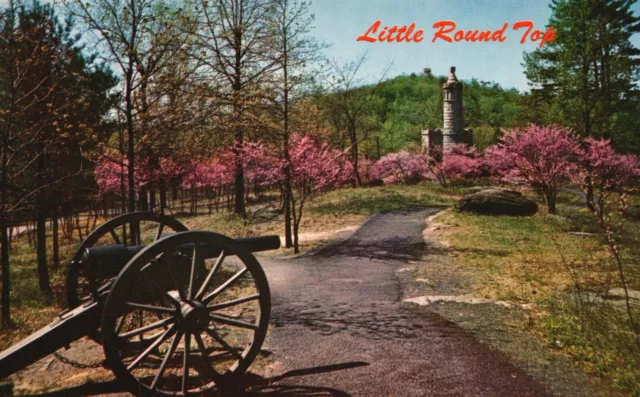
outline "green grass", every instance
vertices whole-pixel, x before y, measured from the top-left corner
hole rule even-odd
[[[611,288],[620,286],[617,270],[594,216],[585,210],[572,207],[561,207],[559,215],[540,214],[530,217],[485,216],[447,211],[437,221],[451,227],[443,229],[442,236],[457,255],[456,265],[473,270],[475,276],[474,293],[478,296],[533,305],[536,321],[533,331],[542,337],[550,347],[569,355],[582,367],[593,374],[607,379],[620,390],[634,396],[640,396],[640,350],[635,343],[625,311],[620,307],[607,303],[579,305],[575,293],[576,280],[583,291],[598,292],[610,284]],[[614,215],[623,249],[623,255],[627,280],[632,289],[640,289],[639,268],[640,230],[638,222],[623,221]],[[593,235],[573,235],[569,232],[593,233]],[[640,319],[640,310],[635,310],[635,317]]]
[[[462,187],[453,187],[445,188],[432,184],[420,184],[409,186],[403,185],[356,189],[341,189],[330,192],[316,199],[312,205],[310,211],[313,215],[334,214],[354,214],[369,215],[384,211],[397,209],[430,205],[452,205],[462,194]]]

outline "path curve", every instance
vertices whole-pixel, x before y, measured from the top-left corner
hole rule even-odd
[[[283,383],[322,388],[326,396],[398,397],[447,396],[548,396],[545,388],[499,355],[474,339],[472,335],[436,314],[425,314],[400,303],[401,289],[395,270],[409,261],[420,260],[426,248],[422,238],[426,217],[440,210],[432,208],[389,212],[373,216],[349,239],[323,249],[310,256],[284,261],[264,257],[260,259],[266,269],[273,296],[272,322],[274,326],[263,348],[272,352],[276,362],[267,376],[293,370],[365,361],[369,365],[356,368],[286,379]]]

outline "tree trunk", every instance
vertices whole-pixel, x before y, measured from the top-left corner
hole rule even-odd
[[[42,206],[38,205],[36,226],[37,260],[37,264],[39,283],[39,287],[42,292],[49,293],[51,292],[47,262],[46,251],[46,218]]]
[[[293,230],[294,242],[294,253],[296,254],[300,253],[299,246],[299,227],[302,219],[304,203],[304,199],[299,200],[298,210],[297,217],[295,211],[295,206],[293,206],[294,220]]]
[[[293,246],[292,235],[292,218],[290,200],[291,195],[290,172],[288,172],[288,166],[285,172],[285,178],[284,201],[285,230],[285,247],[289,248]]]
[[[58,208],[57,204],[54,199],[54,201],[52,204],[52,211],[53,209],[52,218],[53,244],[53,265],[56,269],[60,267],[59,244],[59,235]]]
[[[149,210],[152,211],[156,211],[157,204],[156,203],[156,194],[155,189],[151,189],[150,191],[149,189]]]
[[[134,67],[132,58],[133,54],[130,55],[128,68],[126,73],[125,96],[125,109],[127,129],[127,171],[128,193],[128,211],[133,213],[136,209],[135,194],[135,163],[135,153],[133,109],[134,108],[132,95],[133,93],[133,77]],[[132,221],[129,232],[133,243],[136,232],[134,223]]]
[[[235,81],[233,87],[233,116],[235,124],[235,143],[233,150],[235,161],[235,178],[234,182],[235,198],[234,213],[241,215],[246,215],[245,200],[244,171],[241,157],[237,145],[242,145],[244,142],[244,136],[242,122],[242,114],[241,105],[238,98],[242,95],[241,74],[241,64],[239,48],[236,51],[236,61],[235,70],[236,68]],[[240,30],[236,36],[238,46],[240,47],[241,35]]]
[[[164,214],[164,211],[167,206],[167,192],[166,185],[164,179],[161,179],[159,185],[159,195],[160,205],[159,212]]]
[[[244,196],[245,189],[244,182],[244,172],[242,163],[238,153],[236,155],[236,167],[234,189],[235,187],[235,200],[234,213],[245,216],[246,212]]]
[[[10,276],[9,253],[9,245],[7,229],[8,225],[8,219],[6,210],[8,202],[6,194],[7,190],[8,168],[7,164],[8,158],[7,154],[8,148],[8,131],[5,131],[3,138],[2,165],[2,183],[0,189],[0,218],[1,248],[2,270],[2,305],[1,322],[4,329],[11,324],[10,309]]]
[[[138,204],[140,212],[141,211],[149,211],[149,208],[148,195],[146,186],[142,186],[139,190]]]
[[[354,184],[354,188],[357,183],[357,186],[362,186],[362,183],[358,168],[358,160],[359,154],[357,138],[354,127],[353,130],[349,133],[351,148],[352,157],[352,161],[354,168],[355,179]]]
[[[592,177],[587,176],[585,180],[586,185],[587,189],[586,194],[587,207],[589,211],[594,212],[597,210],[594,206],[594,193],[593,184],[591,178]]]
[[[46,189],[41,189],[38,193],[36,209],[36,239],[37,265],[39,285],[40,290],[48,294],[51,290],[47,263],[46,248],[46,212],[47,200]],[[37,172],[38,188],[44,185],[43,175],[46,169],[46,161],[45,154],[40,152],[37,159]]]
[[[552,193],[547,193],[547,200],[548,210],[550,214],[556,214],[556,195]]]

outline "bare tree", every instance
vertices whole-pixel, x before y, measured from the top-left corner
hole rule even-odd
[[[331,88],[332,92],[326,97],[326,107],[330,114],[329,118],[338,132],[343,128],[349,141],[349,147],[351,154],[351,159],[354,169],[355,184],[361,185],[362,181],[358,170],[359,144],[362,139],[360,134],[364,120],[367,116],[368,106],[375,100],[377,90],[391,68],[391,64],[386,66],[376,84],[372,87],[363,87],[364,81],[360,76],[361,69],[367,60],[367,54],[363,53],[355,61],[339,64],[336,60],[332,60],[332,68],[334,75]]]
[[[72,14],[78,17],[95,35],[96,43],[102,46],[108,62],[115,66],[123,80],[123,106],[118,106],[118,110],[124,115],[127,133],[126,142],[128,211],[135,211],[136,207],[135,177],[136,151],[136,135],[144,134],[147,121],[146,117],[149,106],[147,89],[152,76],[163,68],[177,52],[181,51],[188,37],[175,23],[182,10],[168,2],[159,3],[152,0],[97,0],[91,3],[80,0],[65,0]]]
[[[245,131],[254,122],[251,116],[251,106],[261,99],[259,94],[261,85],[278,65],[271,55],[273,41],[272,23],[275,11],[273,1],[259,0],[202,0],[202,12],[198,34],[198,48],[193,54],[207,72],[215,85],[221,85],[220,95],[230,110],[231,116],[230,125],[236,144],[241,145],[245,138]],[[246,215],[245,202],[244,172],[238,149],[234,149],[235,157],[235,175],[234,182],[235,198],[234,213]]]
[[[320,70],[312,70],[321,60],[320,51],[325,47],[308,35],[313,27],[314,16],[309,14],[309,3],[293,0],[277,0],[275,16],[275,45],[273,49],[273,55],[279,68],[276,80],[278,86],[276,100],[276,106],[282,125],[281,129],[282,155],[285,162],[283,190],[284,194],[285,240],[285,247],[293,247],[292,234],[292,216],[291,209],[292,183],[290,151],[291,119],[291,108],[295,103],[308,96],[310,92],[309,87],[319,74]]]

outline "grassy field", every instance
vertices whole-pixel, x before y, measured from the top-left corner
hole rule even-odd
[[[456,257],[456,265],[468,269],[474,280],[469,284],[473,294],[479,297],[524,304],[532,308],[531,331],[543,339],[550,348],[568,355],[580,366],[590,373],[610,380],[619,390],[634,396],[640,395],[640,350],[635,342],[622,301],[604,301],[597,297],[608,289],[620,286],[618,273],[611,255],[593,216],[585,210],[563,205],[558,215],[548,215],[543,212],[533,217],[519,218],[475,215],[448,211],[437,218],[437,222],[444,225],[440,234]],[[621,240],[627,281],[631,289],[640,290],[640,222],[625,221]],[[635,306],[635,317],[640,319],[640,308]],[[571,203],[575,200],[567,195],[565,202]]]

